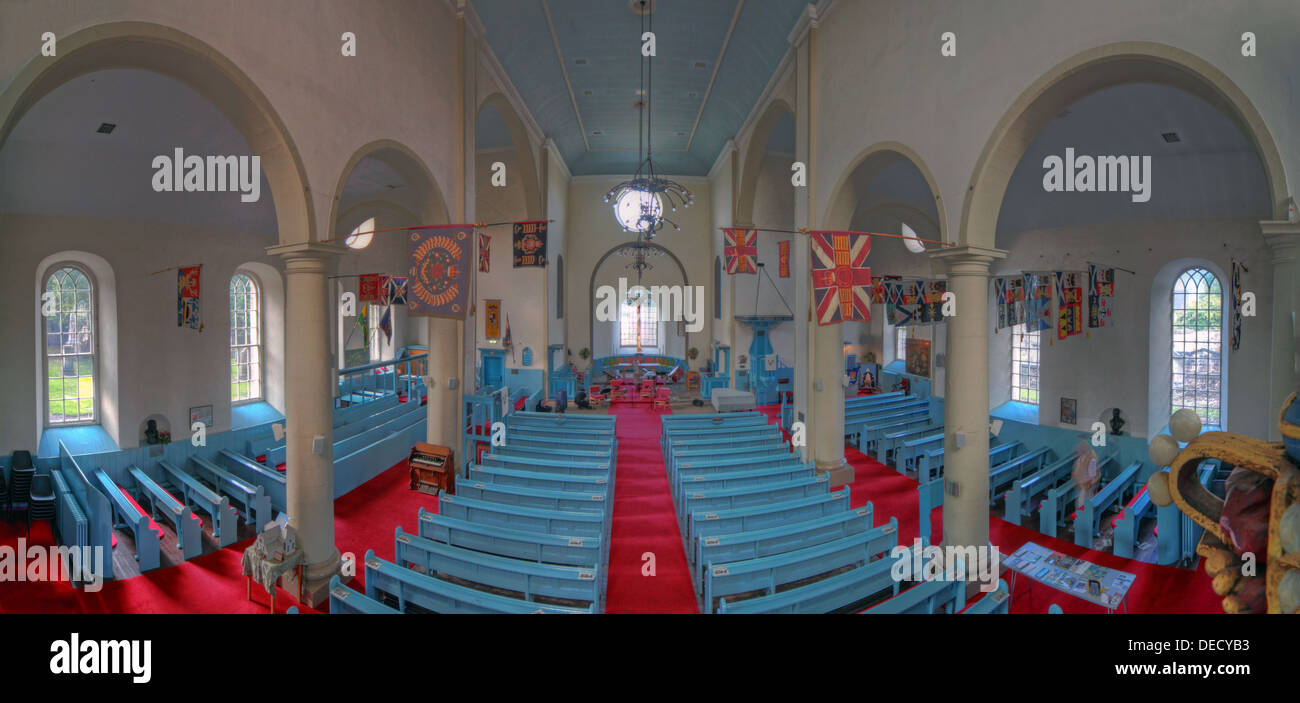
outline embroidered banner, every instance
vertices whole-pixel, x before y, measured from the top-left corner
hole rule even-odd
[[[887,304],[889,300],[888,292],[886,286],[886,282],[900,280],[901,276],[892,275],[872,276],[871,303],[883,303]]]
[[[379,327],[385,334],[386,343],[391,344],[392,338],[392,309],[390,305],[389,307],[386,307],[381,319]]]
[[[922,324],[936,324],[942,322],[944,318],[942,310],[943,304],[943,296],[946,291],[946,280],[932,280],[930,281],[918,281],[917,294],[921,301],[919,317]]]
[[[384,304],[389,305],[405,305],[406,303],[409,278],[404,276],[392,276],[390,277],[385,277],[384,286]]]
[[[478,253],[478,271],[482,273],[490,273],[490,236],[482,233],[477,233]]]
[[[1239,348],[1241,340],[1242,318],[1242,290],[1241,275],[1242,265],[1233,258],[1231,262],[1230,280],[1231,292],[1231,319],[1232,325],[1230,337],[1230,348],[1235,351]]]
[[[995,278],[995,304],[997,316],[996,329],[1011,327],[1024,323],[1026,319],[1026,299],[1024,278],[1020,276]]]
[[[383,292],[382,288],[384,276],[381,274],[361,274],[359,280],[358,303],[368,303],[379,304],[383,302]]]
[[[513,245],[514,253],[513,264],[514,268],[527,267],[545,267],[547,263],[547,245],[548,223],[544,222],[516,222],[513,226]]]
[[[811,262],[815,314],[819,325],[834,324],[845,321],[870,321],[870,295],[871,273],[866,261],[872,247],[869,235],[840,232],[812,232],[810,238]]]
[[[498,339],[501,333],[500,324],[500,311],[501,301],[497,299],[485,300],[485,337],[488,339]]]
[[[790,275],[790,264],[791,244],[790,240],[784,240],[778,243],[778,247],[779,277],[787,279]]]
[[[724,228],[724,257],[727,274],[757,274],[757,230],[738,228]]]
[[[919,313],[918,304],[912,281],[885,282],[888,299],[887,304],[887,315],[894,326],[910,325],[917,323]]]
[[[408,238],[408,249],[410,268],[407,303],[409,314],[465,320],[471,240],[469,227],[459,225],[450,225],[442,227],[410,231]]]
[[[1055,290],[1057,301],[1057,337],[1062,340],[1081,333],[1083,329],[1082,308],[1082,295],[1083,288],[1080,279],[1082,275],[1078,272],[1070,272],[1058,271],[1054,273],[1056,286]]]
[[[1109,297],[1114,295],[1114,268],[1102,268],[1090,263],[1089,268],[1088,328],[1094,328],[1105,327],[1107,318],[1112,314]]]
[[[1049,274],[1027,273],[1023,275],[1026,300],[1025,324],[1027,332],[1034,332],[1044,330],[1049,330],[1053,327],[1052,318],[1052,282]]]
[[[202,331],[200,295],[201,264],[200,266],[182,267],[178,269],[178,326]]]

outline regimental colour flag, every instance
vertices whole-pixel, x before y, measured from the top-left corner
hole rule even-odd
[[[192,266],[178,268],[178,326],[202,331],[200,293],[201,266]]]
[[[409,278],[404,276],[386,277],[384,284],[384,304],[389,305],[405,305],[406,303]]]
[[[548,223],[544,221],[533,221],[531,222],[517,222],[513,224],[513,248],[514,252],[513,263],[513,268],[528,267],[547,267],[547,247]]]
[[[381,318],[379,326],[385,335],[386,343],[391,344],[392,338],[392,308],[390,306],[385,308],[384,312]]]
[[[489,273],[490,269],[490,236],[482,233],[477,233],[478,253],[478,272],[483,273]]]
[[[359,282],[358,303],[366,303],[381,304],[383,301],[383,291],[382,289],[384,276],[381,274],[363,274],[359,276]]]
[[[1114,295],[1114,268],[1103,268],[1089,263],[1088,309],[1088,328],[1094,328],[1105,327],[1107,319],[1112,313],[1109,298]]]
[[[1083,332],[1083,326],[1082,293],[1083,289],[1080,272],[1056,271],[1055,275],[1055,290],[1057,302],[1057,337],[1062,340]]]
[[[871,273],[866,261],[871,247],[869,235],[844,232],[812,232],[810,238],[812,280],[814,289],[814,310],[819,325],[836,324],[845,321],[870,321]]]
[[[784,278],[790,277],[790,267],[791,245],[790,240],[784,240],[778,243],[778,251],[779,277]]]
[[[470,227],[458,225],[451,225],[410,231],[408,236],[409,274],[407,305],[409,314],[464,320],[467,312],[468,282],[471,251]]]
[[[1023,275],[1026,294],[1026,308],[1025,323],[1027,332],[1033,332],[1052,329],[1052,289],[1051,274],[1027,273]]]
[[[1230,261],[1231,267],[1230,295],[1231,305],[1231,320],[1230,349],[1237,350],[1240,346],[1242,331],[1242,300],[1243,296],[1241,278],[1242,266],[1235,258]]]
[[[757,229],[724,228],[724,255],[727,274],[757,274]]]

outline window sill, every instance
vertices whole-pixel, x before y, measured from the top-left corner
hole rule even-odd
[[[1039,406],[1019,401],[1009,401],[993,409],[989,414],[994,417],[1034,425],[1039,425]]]
[[[57,457],[59,453],[59,442],[63,442],[72,454],[77,455],[119,451],[119,446],[99,424],[87,425],[52,427],[46,428],[41,437],[37,457]]]
[[[254,401],[244,401],[232,407],[231,414],[231,430],[237,430],[273,422],[283,422],[285,416],[268,403],[261,400]]]

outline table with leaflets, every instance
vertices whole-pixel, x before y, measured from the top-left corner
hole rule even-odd
[[[1013,573],[1012,592],[1014,592],[1014,574],[1023,574],[1034,581],[1105,608],[1109,614],[1122,607],[1128,612],[1123,600],[1136,579],[1134,574],[1100,566],[1033,543],[1027,542],[1013,553],[1003,558],[1003,562]]]

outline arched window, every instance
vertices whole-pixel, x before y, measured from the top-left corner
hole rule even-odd
[[[1221,410],[1223,297],[1219,280],[1205,268],[1196,267],[1184,271],[1173,284],[1171,304],[1171,413],[1186,408],[1197,412],[1205,426],[1224,427]]]
[[[657,349],[658,317],[654,297],[643,294],[635,299],[624,300],[620,314],[620,346],[627,347],[640,347],[644,350]]]
[[[232,277],[230,285],[230,348],[231,402],[260,399],[262,395],[261,354],[261,304],[258,286],[251,276],[241,272]]]
[[[1024,322],[1013,326],[1011,356],[1011,400],[1035,405],[1039,405],[1040,351],[1040,333],[1036,331],[1027,331]]]
[[[97,343],[95,293],[93,282],[87,272],[76,266],[64,265],[55,269],[46,280],[41,302],[45,325],[45,340],[47,419],[50,425],[86,424],[97,422],[96,393],[97,389],[95,380]]]

